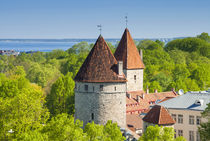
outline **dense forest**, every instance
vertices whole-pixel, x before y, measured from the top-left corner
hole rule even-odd
[[[102,139],[107,140],[124,140],[119,129],[115,123],[109,122],[104,126],[91,123],[86,125],[84,129],[80,128],[83,126],[81,121],[74,122],[73,113],[74,115],[74,81],[73,79],[93,45],[86,42],[80,42],[66,51],[60,50],[55,50],[51,52],[37,52],[30,54],[22,53],[18,56],[0,56],[0,139],[5,140],[13,139],[22,140],[88,140],[86,139],[98,140]],[[206,32],[196,37],[192,37],[174,40],[166,44],[158,40],[154,41],[150,40],[143,40],[136,43],[137,48],[143,50],[143,61],[146,67],[144,70],[144,89],[149,88],[152,93],[156,88],[159,91],[169,91],[174,87],[176,91],[182,89],[185,91],[194,91],[205,90],[210,87],[210,37]],[[108,45],[113,53],[117,47],[108,42]]]

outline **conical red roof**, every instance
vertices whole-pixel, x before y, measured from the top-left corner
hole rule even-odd
[[[117,62],[111,51],[105,41],[103,37],[100,35],[97,40],[94,46],[87,57],[77,74],[75,78],[75,81],[84,82],[126,82],[126,80],[125,76],[119,76],[117,70]]]
[[[144,121],[155,124],[162,125],[166,125],[175,124],[175,121],[174,120],[165,108],[161,106],[157,105],[155,105],[146,115],[143,119],[143,121]]]
[[[123,68],[126,69],[140,69],[144,68],[144,65],[139,54],[138,49],[137,49],[135,44],[130,34],[128,29],[126,28],[123,35],[117,48],[114,55],[117,60],[119,61],[123,61]]]

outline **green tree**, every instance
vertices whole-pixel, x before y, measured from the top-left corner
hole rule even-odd
[[[210,131],[210,102],[209,104],[208,102],[207,107],[202,113],[202,117],[207,119],[207,122],[205,122],[201,123],[201,124],[199,128],[199,132],[202,140],[205,141],[206,141],[210,140],[210,133],[209,135]]]
[[[81,127],[83,126],[81,121],[77,120],[75,121],[73,117],[74,116],[69,116],[68,114],[62,113],[64,114],[60,114],[55,117],[54,117],[44,126],[42,131],[41,132],[46,135],[47,135],[49,140],[58,141],[85,141],[87,140],[86,135],[87,134],[83,133],[83,129]]]
[[[147,127],[146,131],[143,134],[139,139],[139,141],[181,141],[181,140],[182,139],[182,141],[186,141],[184,138],[179,139],[181,138],[175,139],[174,138],[174,129],[171,127],[160,127],[157,125],[155,126],[151,126]]]
[[[106,137],[104,133],[104,127],[103,125],[95,124],[93,120],[91,123],[87,123],[85,126],[84,131],[87,135],[89,139],[89,140],[94,141],[98,141],[105,140],[106,138]]]
[[[125,139],[125,137],[123,137],[119,127],[117,124],[118,123],[114,123],[110,120],[109,120],[104,127],[104,131],[106,136],[107,136],[108,139],[106,140],[113,141],[124,141]]]
[[[208,35],[209,34],[204,32],[202,33],[196,37],[199,38],[208,42],[210,42],[210,36]]]
[[[84,132],[88,134],[87,135],[89,139],[89,140],[94,141],[102,141],[100,140],[107,141],[124,141],[125,139],[125,137],[123,137],[119,127],[118,127],[117,123],[113,123],[112,121],[108,121],[105,126],[97,124],[96,124],[93,122],[87,124],[84,129]]]
[[[22,77],[18,77],[8,76],[10,77],[5,79],[1,82],[0,93],[0,135],[2,139],[15,138],[19,137],[22,134],[31,130],[39,128],[44,124],[45,124],[48,118],[48,111],[43,105],[45,102],[43,94],[41,88],[34,84],[31,84],[26,80]],[[7,132],[12,129],[14,132],[11,137],[11,135]],[[24,85],[19,85],[21,84],[26,84]]]
[[[52,86],[50,94],[47,95],[47,107],[48,107],[50,112],[52,116],[55,116],[62,113],[74,114],[74,88],[75,84],[73,78],[72,80],[72,75],[71,73],[67,73],[67,75],[63,76],[63,75],[59,78],[58,79]]]

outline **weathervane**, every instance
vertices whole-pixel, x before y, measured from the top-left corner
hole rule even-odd
[[[99,28],[100,34],[101,36],[102,29],[102,25],[101,24],[96,26]]]
[[[126,27],[127,29],[128,21],[128,16],[127,15],[125,17]]]

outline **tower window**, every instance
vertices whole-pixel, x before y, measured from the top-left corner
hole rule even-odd
[[[85,85],[85,91],[88,91],[88,85]]]
[[[91,116],[91,120],[94,120],[94,113],[92,113]]]
[[[136,75],[134,75],[134,80],[136,80]]]
[[[103,91],[103,85],[100,85],[100,91]]]
[[[117,89],[115,85],[114,89],[116,92]]]

